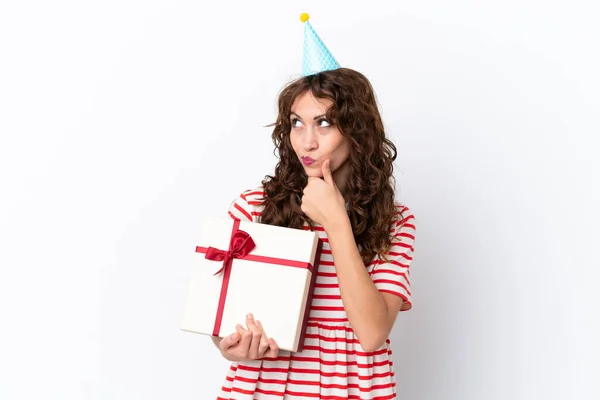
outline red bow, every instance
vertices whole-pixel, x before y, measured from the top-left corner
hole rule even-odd
[[[223,261],[222,267],[213,275],[217,275],[221,273],[226,269],[230,267],[234,258],[243,258],[255,247],[255,243],[251,237],[246,231],[238,230],[232,234],[229,247],[229,250],[226,251],[210,247],[206,250],[205,258],[214,261]]]

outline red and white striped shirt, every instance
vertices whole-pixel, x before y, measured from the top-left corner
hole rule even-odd
[[[341,297],[331,250],[323,227],[317,224],[314,229],[323,242],[323,246],[310,313],[303,351],[293,353],[281,351],[278,357],[231,364],[218,399],[319,399],[323,400],[362,399],[380,400],[396,398],[396,383],[389,338],[378,350],[371,352],[364,351],[349,324]],[[400,296],[404,301],[400,312],[412,308],[409,269],[414,250],[415,230],[414,217],[407,207],[398,204],[392,231],[392,245],[386,261],[375,259],[366,267],[378,291]],[[260,222],[263,192],[261,187],[243,192],[230,206],[229,214],[232,219]]]

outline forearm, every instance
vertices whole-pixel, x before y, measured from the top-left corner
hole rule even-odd
[[[372,351],[378,348],[388,336],[388,312],[386,303],[382,295],[377,289],[367,271],[357,247],[353,234],[350,222],[347,217],[339,220],[325,228],[332,251],[342,300],[349,322],[357,336],[363,348],[368,351]]]

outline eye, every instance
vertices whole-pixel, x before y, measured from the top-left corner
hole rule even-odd
[[[320,127],[329,127],[331,126],[330,122],[326,119],[324,118],[322,118],[317,121]]]
[[[293,118],[292,117],[291,122],[292,127],[296,127],[301,126],[302,122],[297,118]]]

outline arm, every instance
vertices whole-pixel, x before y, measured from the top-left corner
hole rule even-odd
[[[331,248],[343,304],[350,323],[362,347],[367,351],[377,350],[387,338],[394,324],[398,311],[410,309],[410,296],[408,278],[408,267],[411,259],[413,235],[414,225],[405,224],[400,220],[396,225],[391,250],[389,255],[392,260],[384,262],[376,261],[369,265],[373,274],[378,273],[378,279],[372,279],[368,268],[364,265],[355,241],[350,221],[345,208],[344,199],[333,180],[329,160],[322,163],[323,180],[316,177],[309,177],[307,185],[304,189],[301,206],[304,213],[314,221],[320,223],[325,229]],[[373,269],[376,264],[385,264],[383,268]],[[401,243],[403,237],[408,239]]]
[[[402,298],[392,294],[379,292],[368,272],[363,262],[355,242],[350,222],[346,214],[328,222],[324,227],[331,247],[340,289],[342,301],[347,314],[349,322],[357,336],[362,348],[366,351],[375,351],[382,345],[389,335],[403,302]]]

